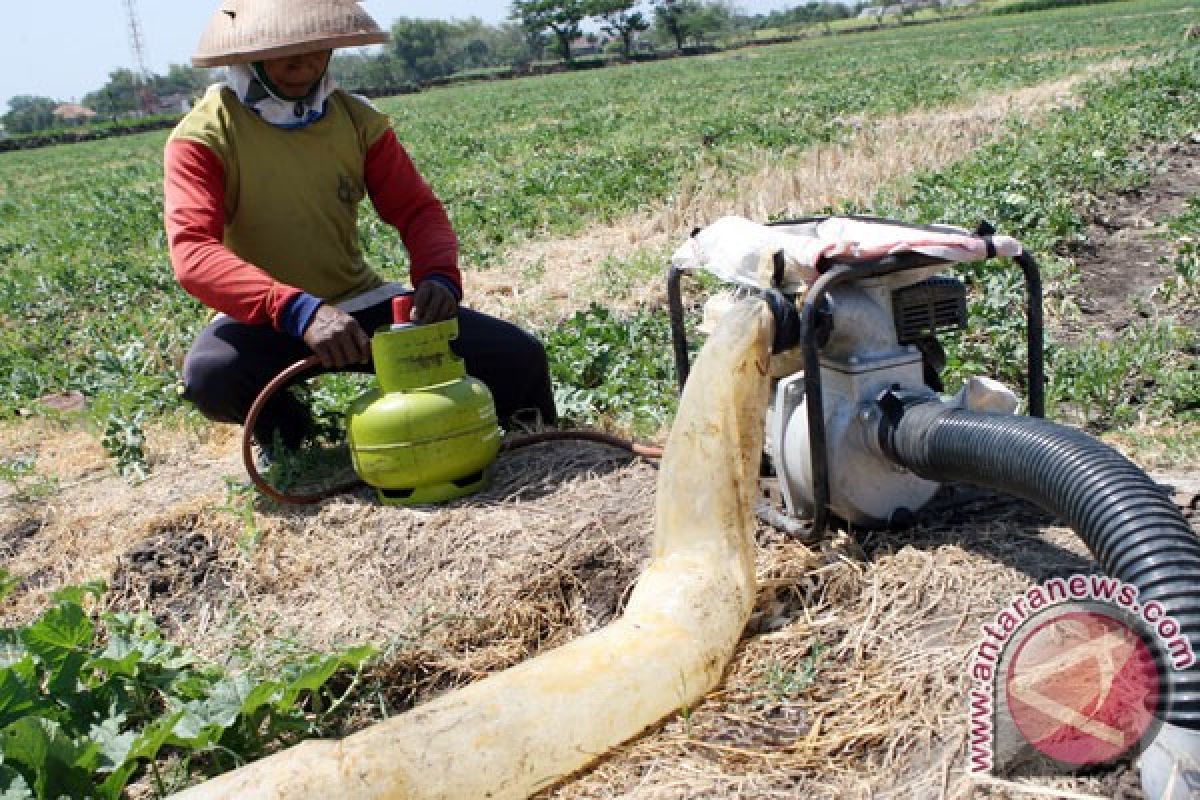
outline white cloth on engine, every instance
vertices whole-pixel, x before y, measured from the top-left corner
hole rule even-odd
[[[674,254],[672,260],[673,265],[682,269],[704,269],[727,283],[764,288],[769,285],[770,275],[760,276],[764,258],[773,259],[775,253],[783,253],[785,290],[798,290],[816,278],[816,269],[802,260],[806,255],[804,247],[807,237],[797,235],[794,228],[762,225],[740,217],[729,216],[720,219],[699,231],[685,242]]]
[[[682,269],[703,269],[730,283],[764,288],[769,286],[775,253],[781,253],[784,268],[782,289],[796,292],[813,281],[823,260],[846,262],[867,261],[902,253],[913,252],[950,262],[982,261],[993,255],[1013,258],[1022,254],[1022,245],[1011,237],[1000,235],[983,238],[960,228],[941,226],[936,230],[862,219],[831,217],[816,222],[777,226],[762,225],[740,217],[723,217],[695,234],[675,252],[671,263]],[[989,255],[989,240],[995,252]]]

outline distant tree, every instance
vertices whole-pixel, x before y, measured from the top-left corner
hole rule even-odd
[[[832,32],[831,21],[846,18],[851,15],[851,11],[846,5],[828,0],[811,0],[803,6],[799,6],[792,10],[791,15],[794,19],[794,23],[803,27],[821,24],[827,34]]]
[[[84,96],[82,104],[102,115],[113,116],[132,113],[138,111],[142,105],[140,92],[143,82],[132,70],[122,68],[110,72],[108,82],[100,89]]]
[[[386,92],[399,89],[412,82],[407,69],[391,52],[368,54],[348,51],[335,54],[329,69],[339,84],[353,91],[365,91]]]
[[[561,58],[569,63],[572,61],[571,42],[582,35],[581,22],[590,15],[590,7],[592,0],[513,0],[510,15],[512,19],[519,20],[523,27],[533,36],[549,31],[553,34],[556,48]]]
[[[147,110],[147,102],[152,106],[154,97],[175,94],[196,96],[215,80],[214,71],[185,65],[174,64],[169,66],[166,75],[151,75],[143,77],[126,68],[114,70],[103,87],[84,96],[82,104],[102,115],[112,117]]]
[[[823,23],[828,31],[830,21],[857,16],[861,8],[868,7],[869,3],[861,3],[851,6],[832,0],[811,0],[802,6],[797,6],[785,12],[777,12],[785,18],[784,24],[807,26]]]
[[[153,76],[150,83],[158,94],[178,94],[195,95],[201,92],[216,80],[213,70],[194,67],[189,65],[171,64],[165,76]]]
[[[545,47],[545,40],[541,34],[531,35],[520,22],[508,21],[495,26],[486,24],[476,18],[458,22],[458,37],[456,45],[456,60],[462,68],[475,68],[524,64],[541,57]]]
[[[701,39],[707,39],[715,36],[734,32],[737,21],[735,12],[728,4],[720,2],[708,2],[700,5],[690,18],[691,33],[694,38]]]
[[[696,0],[657,0],[654,10],[655,25],[673,41],[677,50],[681,50],[687,41],[693,34],[695,17],[701,8],[701,4]]]
[[[526,64],[541,54],[542,43],[533,44],[527,37],[527,32],[519,23],[507,22],[494,27],[476,17],[449,22],[440,20],[402,19],[393,25],[391,46],[383,53],[369,54],[350,52],[336,54],[330,68],[341,85],[365,91],[399,89],[408,84],[424,82],[465,70]]]
[[[527,64],[543,57],[546,45],[544,36],[540,34],[532,35],[518,22],[509,21],[491,29],[488,40],[491,44],[491,53],[490,58],[493,65]]]
[[[531,55],[530,61],[539,61],[544,59],[548,46],[548,39],[544,29],[532,29],[527,27],[522,23],[518,23],[523,35],[523,40],[525,47]]]
[[[462,52],[466,58],[466,65],[468,68],[485,66],[489,64],[491,49],[488,43],[482,39],[470,39]]]
[[[9,134],[18,133],[29,133],[54,127],[56,121],[53,111],[59,104],[52,98],[42,96],[20,95],[9,99],[9,111],[0,120]]]
[[[393,53],[407,68],[415,80],[424,81],[452,73],[451,45],[457,34],[454,24],[440,20],[432,20],[401,18],[394,23],[391,30]]]
[[[451,50],[451,59],[456,70],[481,68],[493,65],[493,48],[498,36],[498,30],[487,25],[479,18],[474,17],[453,23],[454,32],[449,46]]]
[[[601,27],[604,32],[620,40],[622,53],[627,59],[631,55],[635,36],[649,29],[650,24],[643,14],[636,10],[642,0],[592,0],[590,14],[601,19]]]

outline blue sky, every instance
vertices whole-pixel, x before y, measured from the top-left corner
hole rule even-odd
[[[111,70],[134,66],[124,0],[3,0],[3,32],[0,36],[0,114],[8,111],[8,98],[20,94],[48,96],[61,101],[75,100],[104,85]],[[217,5],[216,0],[134,0],[141,24],[147,67],[162,74],[171,63],[187,63],[200,34]],[[365,0],[364,8],[385,28],[398,17],[457,19],[476,16],[492,24],[507,18],[510,0]],[[796,6],[802,0],[735,0],[733,6],[749,14]]]

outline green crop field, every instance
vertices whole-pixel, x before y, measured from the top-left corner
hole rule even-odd
[[[384,102],[402,139],[453,211],[471,261],[485,264],[502,253],[496,248],[522,237],[577,231],[593,221],[611,219],[670,195],[684,175],[706,162],[735,169],[747,153],[762,150],[778,152],[844,137],[850,114],[882,115],[957,103],[983,92],[1002,91],[1058,78],[1101,60],[1148,57],[1180,42],[1182,3],[1119,4],[1107,19],[1092,10],[1059,13],[1034,22],[1007,18],[974,20],[930,28],[892,30],[666,62],[504,84],[483,84]]]
[[[696,175],[720,176],[724,187],[770,163],[790,165],[814,145],[849,145],[876,121],[916,112],[970,106],[1079,75],[1071,103],[1035,116],[1009,115],[983,144],[895,185],[880,182],[874,200],[808,211],[866,210],[913,221],[972,225],[984,219],[1020,239],[1040,258],[1046,277],[1048,396],[1053,417],[1117,441],[1141,461],[1193,471],[1200,458],[1200,206],[1195,184],[1173,183],[1173,167],[1200,146],[1200,48],[1182,34],[1199,16],[1191,0],[1132,0],[1071,9],[906,26],[690,58],[504,82],[471,84],[378,101],[456,221],[468,273],[502,272],[523,249],[551,240],[581,241],[588,231],[670,205]],[[164,496],[135,495],[155,520],[110,510],[65,513],[94,474],[66,487],[39,471],[38,437],[54,430],[59,451],[95,439],[108,489],[130,486],[109,468],[146,476],[146,437],[158,420],[202,425],[176,391],[183,354],[209,313],[175,285],[160,220],[163,132],[0,155],[0,432],[21,445],[0,455],[1,520],[0,553],[19,567],[0,565],[0,600],[27,603],[0,632],[0,797],[120,797],[128,780],[141,780],[142,796],[157,796],[303,737],[339,735],[444,687],[421,638],[436,629],[463,627],[468,652],[486,652],[492,640],[470,638],[476,620],[422,607],[418,632],[382,647],[380,672],[363,671],[377,650],[363,646],[328,655],[305,653],[303,638],[262,648],[264,622],[239,605],[287,580],[293,559],[311,575],[336,571],[329,541],[359,526],[351,506],[293,514],[259,503],[241,477],[225,479],[226,502],[191,502],[195,484],[169,481]],[[633,243],[605,258],[600,281],[567,258],[540,266],[589,289],[568,308],[549,300],[536,316],[568,423],[658,434],[671,423],[676,393],[667,316],[655,294],[629,310],[598,288],[658,268],[663,249]],[[178,542],[215,554],[222,536],[237,538],[223,594],[241,593],[201,635],[234,637],[228,664],[206,665],[163,637],[177,609],[161,618],[104,609],[100,583],[51,592],[80,548],[105,550],[98,570],[132,569],[131,553],[167,558]],[[990,263],[961,271],[970,288],[970,328],[947,342],[946,383],[985,373],[1024,387],[1020,272]],[[818,669],[823,683],[844,666],[822,658],[832,639],[805,644],[806,661],[766,661],[765,693],[810,702]],[[1108,226],[1155,246],[1155,262],[1119,264],[1108,274],[1109,307],[1097,312],[1098,281],[1087,265]],[[367,256],[392,278],[405,277],[405,256],[397,237],[364,208],[360,233]],[[874,732],[856,757],[857,729],[821,759],[859,772],[889,740]],[[880,577],[862,578],[891,557],[880,550],[854,571],[874,616]],[[835,696],[806,739],[837,729],[845,697]],[[306,562],[287,537],[313,526],[320,557]],[[448,646],[454,681],[489,672]],[[468,509],[439,529],[430,514],[415,525],[436,537],[471,523]],[[1135,305],[1119,291],[1141,271],[1155,279]],[[82,394],[84,411],[54,410],[48,395]],[[549,627],[540,610],[520,619],[542,645]],[[315,396],[331,412],[347,399],[334,382]],[[570,580],[543,569],[560,601]],[[319,621],[286,619],[271,631],[301,629]],[[51,608],[28,613],[28,598],[40,592]],[[182,594],[202,598],[208,584],[189,583]],[[1162,196],[1179,199],[1175,206],[1138,207]],[[804,755],[790,747],[767,754],[782,759]],[[44,531],[39,503],[55,510]],[[965,609],[955,631],[971,629]],[[134,517],[148,530],[122,529]]]
[[[708,164],[736,173],[752,155],[790,152],[847,135],[850,115],[882,115],[943,106],[1064,76],[1098,61],[1158,57],[1177,47],[1189,4],[1170,0],[1149,0],[1024,17],[981,18],[931,27],[894,29],[689,59],[511,82],[471,85],[382,101],[418,164],[448,205],[463,242],[466,267],[477,271],[503,261],[506,248],[525,239],[570,234],[669,198],[685,176]],[[160,156],[165,134],[157,133],[0,156],[0,373],[9,377],[0,390],[0,418],[34,410],[31,401],[50,393],[77,389],[91,399],[92,414],[109,426],[176,407],[175,368],[205,312],[174,286],[160,221]],[[361,235],[370,258],[392,275],[403,275],[403,252],[392,232],[366,212]],[[966,217],[979,216],[980,210],[962,209]]]

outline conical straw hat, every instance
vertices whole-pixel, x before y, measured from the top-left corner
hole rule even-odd
[[[385,43],[389,37],[361,7],[358,0],[223,0],[200,41],[192,61],[198,67],[212,67],[270,59],[320,50]]]

